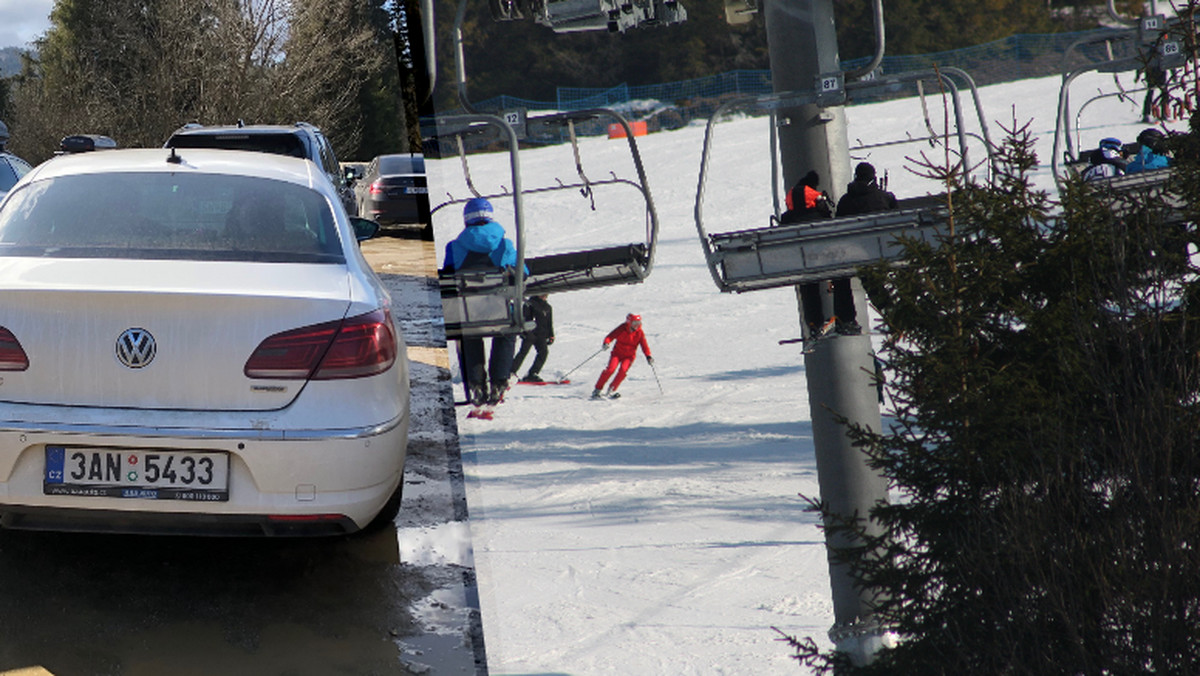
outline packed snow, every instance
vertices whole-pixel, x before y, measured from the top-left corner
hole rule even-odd
[[[552,295],[556,335],[543,377],[569,375],[571,385],[513,387],[491,422],[466,418],[466,406],[457,409],[489,671],[493,674],[780,674],[800,671],[774,628],[830,646],[826,633],[833,622],[824,537],[800,495],[819,495],[801,345],[782,342],[799,336],[797,302],[790,287],[735,295],[718,292],[706,267],[693,216],[704,127],[698,125],[637,138],[661,226],[653,272],[645,283]],[[595,206],[576,189],[526,197],[525,247],[528,256],[642,241],[646,220],[635,191],[609,186],[595,190]],[[709,233],[764,227],[772,210],[767,119],[742,117],[718,125],[704,211]],[[908,171],[906,157],[942,154],[926,142],[854,150],[854,146],[928,135],[918,99],[908,99],[847,108],[852,161],[870,160],[900,198],[938,192],[938,186]],[[1055,190],[1049,166],[1060,79],[1050,78],[985,87],[980,93],[993,140],[1003,137],[1001,126],[1031,120],[1043,166],[1035,175],[1037,186]],[[599,354],[603,337],[630,313],[640,313],[655,362],[653,370],[639,354],[617,401],[588,399],[607,354]],[[1123,100],[1111,96],[1088,106],[1079,122],[1079,145],[1092,148],[1105,135],[1132,142],[1140,129],[1141,93]],[[577,181],[570,145],[522,151],[520,161],[524,189]],[[591,180],[633,174],[626,141],[590,137],[579,144],[584,171]],[[470,196],[458,158],[428,162],[433,202]],[[506,153],[470,156],[471,179],[484,194],[512,185]],[[461,204],[435,212],[435,234],[440,247],[461,229]],[[1099,91],[1115,91],[1111,74],[1078,79],[1070,95],[1079,105]],[[513,234],[512,200],[496,199],[497,218]],[[929,104],[934,129],[942,129],[940,101]],[[446,547],[457,551],[465,534],[448,534]],[[983,159],[978,141],[972,141],[973,161]],[[967,110],[968,127],[977,131],[975,112]],[[1133,90],[1132,76],[1123,76],[1122,87]]]

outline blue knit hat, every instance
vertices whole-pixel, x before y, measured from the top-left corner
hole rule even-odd
[[[486,223],[491,220],[493,212],[493,208],[490,202],[484,198],[473,198],[466,203],[464,207],[463,217],[466,225],[480,225]]]

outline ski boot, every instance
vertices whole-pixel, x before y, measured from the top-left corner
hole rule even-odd
[[[496,406],[504,401],[504,394],[508,387],[507,382],[501,382],[499,383],[492,383],[490,394],[487,400],[487,404],[491,406]]]
[[[476,407],[484,406],[488,399],[487,388],[483,385],[475,385],[470,388],[470,403]]]

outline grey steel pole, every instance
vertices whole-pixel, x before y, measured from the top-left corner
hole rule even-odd
[[[850,285],[861,333],[856,335],[831,334],[815,342],[804,358],[821,497],[836,515],[865,517],[875,503],[887,500],[887,482],[867,465],[865,454],[853,447],[837,416],[880,430],[881,426],[865,297],[860,283],[855,278]],[[819,76],[840,72],[832,0],[764,0],[764,10],[774,91],[814,91]],[[821,180],[820,187],[837,199],[850,179],[848,140],[844,111],[840,106],[823,108],[809,103],[780,111],[779,140],[786,187],[790,187],[809,170],[817,170]],[[865,664],[893,637],[872,620],[873,590],[860,589],[846,567],[829,561],[835,623],[829,634],[838,650],[848,654],[856,663]],[[809,335],[804,322],[816,322],[819,327],[832,313],[832,304],[822,281],[823,317],[805,317],[801,302],[802,334]],[[827,548],[842,547],[848,542],[827,536]]]
[[[833,18],[833,0],[765,0],[764,10],[773,88],[774,92],[813,92],[819,75],[838,72],[840,68]],[[782,109],[778,117],[780,146],[785,187],[789,188],[811,169],[817,171],[821,179],[820,187],[836,199],[841,195],[850,179],[848,136],[842,107],[819,108],[815,103]]]
[[[853,447],[838,416],[880,431],[881,425],[873,350],[869,331],[858,335],[833,335],[816,341],[805,355],[805,366],[820,494],[832,513],[844,517],[866,517],[872,506],[888,499],[887,481],[867,464],[865,454]],[[872,590],[861,588],[846,565],[835,563],[831,558],[829,564],[835,623],[828,633],[838,650],[848,654],[856,664],[868,664],[879,649],[895,640],[895,636],[873,619],[872,604],[876,596]],[[827,534],[826,540],[829,550],[855,545],[848,537]],[[861,317],[865,317],[865,301],[860,283],[855,278],[852,285]],[[867,522],[868,532],[878,535],[880,530],[876,524]]]

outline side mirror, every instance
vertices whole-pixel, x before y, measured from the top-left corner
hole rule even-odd
[[[356,236],[356,241],[361,242],[372,238],[376,236],[381,228],[380,224],[371,220],[358,217],[350,217],[351,224]]]
[[[351,185],[363,177],[364,173],[363,168],[358,166],[349,166],[344,169],[344,176],[347,183]]]

